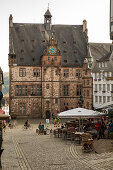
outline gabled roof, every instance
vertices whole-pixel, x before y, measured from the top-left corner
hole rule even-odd
[[[87,53],[87,45],[85,35],[85,33],[83,33],[83,26],[81,25],[52,25],[51,32],[47,32],[44,26],[44,24],[39,24],[19,23],[13,23],[13,27],[11,29],[11,34],[12,38],[10,39],[14,42],[10,44],[12,45],[13,43],[13,48],[16,55],[16,61],[17,65],[33,65],[40,66],[41,64],[41,58],[46,48],[47,42],[49,40],[49,36],[52,32],[55,35],[58,42],[58,47],[61,53],[61,64],[62,66],[81,67],[83,63],[84,57],[86,57]]]
[[[110,57],[112,52],[111,51],[109,52],[101,58],[96,60],[99,62],[102,62],[109,61]]]
[[[91,54],[95,60],[98,60],[106,56],[107,56],[110,51],[110,44],[108,43],[89,43],[89,47],[91,52]]]
[[[92,72],[100,72],[102,70],[105,72],[109,72],[113,71],[113,63],[111,62],[112,54],[112,50],[111,52],[110,48],[112,44],[108,43],[89,43],[89,47],[90,49],[91,55],[93,58]],[[100,68],[99,66],[99,62],[104,62],[106,61],[107,63],[107,67],[104,67]]]

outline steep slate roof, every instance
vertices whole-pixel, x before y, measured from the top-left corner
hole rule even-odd
[[[110,51],[110,46],[113,44],[107,43],[89,43],[89,47],[90,49],[91,55],[93,58],[92,72],[100,72],[102,69],[104,72],[108,72],[109,70],[109,72],[113,71],[113,62],[111,62],[112,58],[112,51]],[[99,68],[99,62],[104,62],[106,61],[107,63],[107,67],[105,67]]]
[[[11,29],[11,34],[13,43],[11,43],[14,53],[15,51],[17,65],[33,65],[40,66],[41,64],[41,58],[46,48],[47,42],[49,39],[49,34],[53,32],[56,37],[58,41],[58,47],[60,50],[62,58],[61,65],[64,66],[78,67],[82,67],[84,57],[86,57],[87,53],[87,46],[85,37],[85,33],[83,33],[83,26],[81,25],[53,25],[51,29],[51,32],[47,32],[45,29],[44,24],[37,24],[17,23],[13,23],[13,27]],[[67,63],[63,61],[67,59]],[[23,62],[22,60],[23,57]]]
[[[48,16],[52,17],[51,13],[50,12],[48,8],[46,12],[44,15],[44,16]]]

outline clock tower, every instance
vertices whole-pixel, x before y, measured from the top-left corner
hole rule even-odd
[[[52,36],[49,38],[49,42],[47,43],[46,50],[45,49],[44,54],[42,58],[42,65],[46,67],[50,65],[52,65],[57,66],[58,64],[58,66],[61,65],[61,61],[60,50],[58,48],[58,44],[56,38],[53,34],[52,32]]]
[[[56,38],[52,33],[52,35],[49,39],[49,41],[46,47],[46,51],[45,49],[44,54],[42,57],[42,77],[42,96],[43,94],[42,101],[43,105],[42,112],[44,113],[42,117],[47,119],[49,117],[51,118],[53,113],[57,113],[59,111],[60,105],[60,97],[61,91],[60,93],[61,72],[61,60],[60,51],[59,51],[57,42]]]

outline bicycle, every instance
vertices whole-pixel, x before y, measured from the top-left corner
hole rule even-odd
[[[9,123],[8,126],[10,129],[16,128],[16,125],[14,124]]]
[[[34,128],[30,125],[26,126],[25,125],[21,128],[24,130],[28,130],[29,129],[30,130]]]

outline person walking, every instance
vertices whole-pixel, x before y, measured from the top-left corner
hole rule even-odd
[[[104,138],[105,136],[104,131],[105,133],[106,126],[104,121],[102,119],[101,126],[101,138]]]
[[[97,131],[97,139],[99,140],[101,137],[101,121],[98,119],[96,123],[95,127]]]
[[[113,133],[113,123],[111,119],[108,127],[108,137],[109,139],[109,135],[112,131]]]

